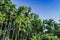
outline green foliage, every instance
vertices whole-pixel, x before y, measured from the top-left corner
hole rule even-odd
[[[0,40],[59,40],[60,38],[60,23],[55,22],[53,19],[43,20],[38,18],[40,17],[35,13],[31,13],[31,7],[21,6],[19,8],[15,8],[17,7],[13,4],[12,4],[11,0],[0,0]]]
[[[31,39],[36,40],[58,40],[60,39],[56,36],[53,36],[53,34],[38,34],[32,37],[34,38]]]
[[[0,36],[5,32],[2,30],[0,30]]]

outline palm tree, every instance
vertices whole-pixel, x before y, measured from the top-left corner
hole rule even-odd
[[[47,29],[48,29],[48,33],[52,33],[54,28],[55,21],[52,19],[48,19],[50,20],[45,20],[44,22],[46,30]]]

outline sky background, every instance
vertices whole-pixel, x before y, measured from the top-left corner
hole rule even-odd
[[[37,13],[41,19],[53,19],[58,22],[58,21],[60,18],[60,0],[12,0],[13,4],[16,4],[17,8],[19,6],[27,6],[32,8],[32,12],[35,13]]]

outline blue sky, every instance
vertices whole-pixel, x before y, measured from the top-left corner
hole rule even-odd
[[[41,19],[50,19],[51,18],[55,20],[56,21],[58,21],[60,18],[60,0],[12,0],[13,3],[16,4],[17,8],[19,6],[27,6],[32,8],[32,12],[37,13]]]

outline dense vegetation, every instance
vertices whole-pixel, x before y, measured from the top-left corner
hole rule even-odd
[[[19,8],[15,8],[17,7],[13,4],[12,4],[11,0],[0,0],[0,40],[60,40],[60,23],[58,23],[52,19],[42,20],[41,20],[37,14],[31,12],[31,7],[21,6]]]

